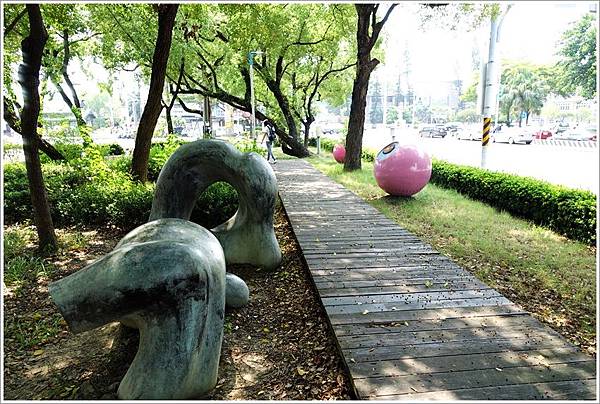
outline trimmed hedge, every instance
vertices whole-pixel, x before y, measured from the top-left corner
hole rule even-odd
[[[446,188],[454,189],[470,198],[484,202],[492,206],[523,218],[528,219],[539,225],[549,228],[570,238],[592,245],[596,244],[596,197],[592,192],[572,189],[552,184],[536,179],[498,172],[493,172],[478,168],[457,165],[437,160],[433,160],[431,182]]]
[[[55,225],[114,225],[131,229],[146,222],[150,212],[154,191],[154,183],[142,184],[133,182],[128,174],[131,163],[131,156],[120,156],[107,161],[107,172],[100,176],[93,176],[90,169],[81,163],[81,159],[74,158],[73,162],[46,162],[42,168],[52,216]],[[199,198],[190,219],[208,229],[222,223],[234,215],[238,206],[238,194],[231,185],[223,182],[217,182],[206,189]],[[32,221],[32,210],[25,164],[21,163],[6,163],[4,167],[4,215],[6,223]],[[179,145],[174,142],[152,146],[149,168],[149,177],[155,179],[166,160]]]

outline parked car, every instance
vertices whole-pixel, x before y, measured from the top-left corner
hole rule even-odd
[[[482,141],[482,127],[478,125],[472,125],[470,126],[466,126],[461,128],[457,131],[456,138],[462,140],[477,140]]]
[[[444,138],[445,137],[447,133],[444,126],[442,124],[441,126],[435,125],[430,125],[426,126],[423,126],[419,131],[419,135],[422,137],[440,137]]]
[[[553,134],[551,130],[547,129],[540,128],[534,132],[534,138],[542,140],[550,138],[554,135]]]
[[[562,133],[568,130],[569,130],[570,126],[569,123],[565,122],[561,122],[557,124],[551,129],[551,132],[555,135]]]
[[[445,128],[448,135],[454,136],[456,135],[458,131],[462,129],[462,124],[458,122],[450,122],[445,124]]]
[[[534,130],[530,128],[524,127],[503,127],[502,129],[496,132],[492,133],[491,138],[492,142],[505,142],[511,144],[518,143],[522,143],[529,144],[533,142],[534,136]]]
[[[553,139],[562,140],[588,141],[597,141],[597,128],[593,127],[589,127],[585,128],[575,127],[577,128],[570,129],[555,136]]]

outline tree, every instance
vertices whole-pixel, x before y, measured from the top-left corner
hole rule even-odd
[[[455,114],[454,119],[455,121],[469,123],[473,123],[480,122],[481,118],[481,115],[473,108],[469,108],[471,109],[465,109],[460,111]]]
[[[89,31],[90,24],[82,5],[74,4],[54,4],[50,3],[42,5],[42,10],[49,27],[49,40],[44,53],[43,63],[46,75],[54,85],[63,100],[75,117],[78,130],[85,147],[93,143],[90,133],[90,129],[85,120],[82,112],[83,104],[75,86],[72,81],[68,70],[71,63],[74,58],[82,59],[87,53],[86,43],[99,34]],[[67,87],[69,94],[63,87],[63,83]]]
[[[19,69],[19,83],[22,88],[24,104],[21,116],[21,125],[23,140],[23,147],[35,222],[39,239],[39,248],[46,251],[57,249],[57,243],[43,179],[37,145],[37,125],[40,109],[39,85],[43,51],[48,38],[48,34],[44,26],[42,15],[39,5],[27,4],[26,6],[30,29],[29,34],[21,43],[21,48],[23,59]]]
[[[256,114],[258,119],[268,118],[275,123],[275,130],[281,142],[284,153],[300,157],[309,155],[306,146],[310,125],[314,122],[313,101],[334,94],[329,89],[343,90],[344,72],[354,65],[349,50],[351,46],[348,25],[350,15],[348,6],[319,4],[285,5],[264,4],[256,5],[225,4],[187,7],[181,8],[186,20],[182,25],[186,58],[193,58],[194,63],[187,63],[181,93],[195,93],[219,100],[243,111],[250,112],[252,108],[250,101],[250,78],[247,55],[250,50],[262,50],[262,54],[253,59],[255,76],[254,91],[259,108]],[[300,138],[299,122],[304,128],[304,143]]]
[[[386,121],[385,123],[388,124],[392,124],[396,123],[399,117],[398,115],[398,111],[396,107],[390,106],[388,109]]]
[[[178,8],[178,4],[159,4],[155,5],[158,15],[158,33],[152,63],[150,85],[147,101],[138,126],[133,154],[131,172],[134,179],[143,182],[147,180],[147,174],[149,155],[153,133],[162,108],[161,102],[164,83],[168,60],[171,46],[173,29]]]
[[[382,99],[381,84],[376,80],[372,85],[368,93],[372,94],[368,97],[371,99],[370,106],[369,120],[371,124],[383,123],[383,112]]]
[[[19,49],[21,45],[21,41],[28,29],[27,25],[28,23],[27,18],[22,18],[27,15],[27,10],[25,6],[20,4],[8,4],[4,6],[4,46],[3,63],[4,67],[3,76],[3,118],[12,130],[22,135],[21,124],[21,107],[16,100],[16,96],[13,89],[13,68],[18,62]],[[53,160],[65,160],[64,156],[36,132],[35,140],[38,149],[44,153]]]
[[[367,94],[370,76],[372,72],[379,63],[378,58],[371,58],[371,51],[374,49],[382,29],[396,5],[390,5],[382,19],[378,22],[376,17],[380,4],[355,4],[357,16],[357,29],[356,33],[357,55],[356,76],[353,84],[352,97],[346,142],[346,157],[344,165],[344,171],[353,171],[361,168],[362,142],[364,127]]]
[[[500,98],[502,111],[507,114],[507,121],[510,121],[510,115],[514,107],[516,107],[525,114],[527,124],[531,114],[540,112],[546,98],[551,89],[550,85],[546,79],[548,75],[544,66],[538,66],[526,63],[508,63],[501,76],[501,88]],[[519,112],[519,126],[522,126],[522,114]]]
[[[595,14],[588,13],[571,28],[563,33],[558,54],[562,57],[557,65],[561,72],[559,82],[563,93],[571,93],[579,92],[581,96],[587,99],[591,99],[596,96],[597,54],[596,36],[597,34],[596,19]]]

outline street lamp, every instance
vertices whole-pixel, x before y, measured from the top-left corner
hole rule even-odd
[[[253,77],[253,64],[254,56],[264,53],[261,51],[256,51],[250,51],[248,54],[248,58],[250,77],[250,86],[251,98],[252,118],[251,135],[254,139],[254,133],[256,125],[255,112],[255,103]]]

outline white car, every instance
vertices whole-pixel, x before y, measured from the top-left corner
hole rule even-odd
[[[460,140],[475,140],[482,141],[482,127],[478,125],[469,125],[463,127],[458,130],[456,134],[456,138]]]
[[[534,130],[530,128],[522,127],[502,127],[498,132],[492,133],[491,138],[492,142],[505,142],[510,144],[521,143],[529,144],[533,142],[534,136]]]

